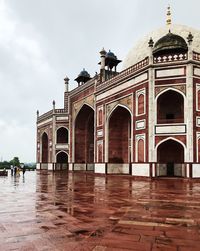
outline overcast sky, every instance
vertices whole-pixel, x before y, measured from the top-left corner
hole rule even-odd
[[[74,79],[84,67],[93,76],[98,69],[99,51],[104,46],[106,50],[111,49],[122,61],[130,49],[138,40],[151,31],[165,25],[166,8],[170,2],[173,15],[173,23],[183,24],[200,29],[199,13],[200,1],[196,0],[185,1],[181,0],[172,1],[158,0],[149,1],[145,0],[53,0],[0,0],[0,117],[0,159],[9,160],[18,155],[22,162],[35,162],[36,122],[36,112],[38,108],[41,114],[52,109],[52,100],[55,99],[57,108],[63,108],[63,97],[64,85],[63,78],[67,75],[70,79],[70,89],[76,86]]]

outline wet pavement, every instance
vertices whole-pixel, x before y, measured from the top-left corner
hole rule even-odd
[[[63,250],[102,251],[128,250],[143,251],[200,251],[200,182],[183,182],[177,179],[153,181],[136,181],[126,177],[110,177],[95,176],[91,174],[69,173],[65,172],[55,173],[39,172],[26,172],[24,177],[10,177],[0,177],[0,251],[14,250],[31,251]]]

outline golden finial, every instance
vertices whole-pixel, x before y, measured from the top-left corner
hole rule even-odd
[[[170,30],[170,28],[172,22],[171,11],[170,4],[167,8],[167,18],[166,23]]]

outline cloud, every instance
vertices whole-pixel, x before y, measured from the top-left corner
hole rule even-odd
[[[0,137],[1,141],[0,154],[0,158],[3,159],[11,160],[14,156],[18,156],[19,157],[21,161],[28,161],[33,160],[33,154],[35,154],[35,148],[34,150],[35,142],[35,135],[33,132],[32,128],[28,126],[25,124],[20,124],[16,121],[10,119],[8,124],[5,120],[0,120]]]
[[[1,146],[0,153],[5,159],[10,159],[17,154],[22,157],[22,161],[35,161],[35,136],[36,110],[39,109],[41,114],[52,108],[52,100],[56,99],[56,107],[63,108],[64,75],[70,78],[71,89],[76,86],[74,79],[84,67],[92,75],[99,70],[99,51],[104,46],[107,50],[111,49],[122,61],[130,49],[145,34],[158,27],[165,25],[166,8],[169,2],[168,0],[147,1],[143,0],[128,0],[124,1],[108,0],[86,0],[82,1],[78,0],[27,0],[0,0],[0,109],[0,123],[1,128],[0,137]],[[199,0],[186,1],[178,0],[171,0],[173,21],[199,28],[199,15],[198,11],[200,6]]]
[[[23,161],[33,161],[35,158],[35,112],[38,107],[45,107],[49,109],[42,96],[37,93],[44,93],[48,96],[49,92],[49,88],[53,87],[53,82],[56,78],[56,74],[49,64],[38,39],[35,38],[39,37],[31,25],[24,25],[22,21],[17,17],[6,1],[1,0],[0,3],[0,66],[0,86],[1,90],[0,95],[0,103],[1,107],[0,112],[1,125],[0,139],[2,147],[0,150],[0,155],[4,156],[5,159],[10,159],[14,155],[20,155],[23,157]]]

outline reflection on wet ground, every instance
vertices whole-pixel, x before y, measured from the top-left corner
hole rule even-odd
[[[76,250],[111,251],[117,250],[154,251],[158,250],[165,251],[200,251],[200,183],[194,182],[184,182],[180,180],[136,181],[126,177],[105,177],[88,174],[62,172],[58,173],[36,172],[26,172],[25,176],[15,177],[0,177],[0,250],[21,250],[26,251],[53,250]]]

